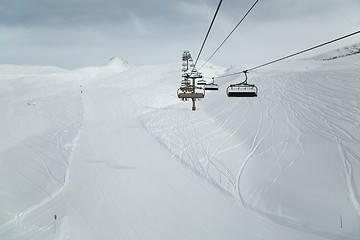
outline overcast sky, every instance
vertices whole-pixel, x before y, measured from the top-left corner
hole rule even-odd
[[[0,64],[17,64],[54,65],[69,69],[87,66],[100,66],[114,56],[125,58],[134,65],[148,65],[180,62],[182,51],[188,49],[195,58],[198,53],[219,1],[214,0],[58,0],[0,0]],[[210,62],[224,67],[248,63],[257,65],[296,52],[353,32],[360,30],[360,0],[260,0],[254,9]],[[219,13],[200,59],[206,60],[231,31],[256,0],[223,0]],[[328,46],[311,53],[316,54],[339,47],[360,42],[360,34],[348,39]]]

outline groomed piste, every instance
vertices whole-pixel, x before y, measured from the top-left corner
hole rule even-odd
[[[289,60],[251,72],[248,77],[258,88],[258,96],[254,98],[230,98],[226,96],[226,87],[235,82],[239,82],[245,77],[236,75],[217,79],[219,90],[206,93],[206,97],[197,103],[197,112],[190,111],[189,104],[180,101],[175,93],[181,79],[181,62],[166,65],[146,66],[134,66],[117,57],[103,66],[66,70],[55,67],[0,65],[0,239],[38,240],[158,239],[265,239],[269,240],[290,239],[348,239],[359,240],[360,233],[360,55],[340,53],[347,56],[325,61],[320,57],[301,60]],[[245,66],[238,66],[232,69],[206,64],[201,71],[204,76],[218,76],[242,70]]]

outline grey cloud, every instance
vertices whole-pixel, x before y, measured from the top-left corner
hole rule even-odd
[[[113,21],[118,21],[126,18],[126,13],[124,10],[126,6],[119,5],[118,1],[86,1],[76,0],[78,1],[65,0],[61,1],[57,0],[53,1],[41,0],[19,0],[13,1],[0,2],[1,6],[0,21],[2,25],[25,26],[48,26],[57,27],[90,24]]]
[[[134,1],[116,0],[0,0],[0,63],[52,64],[71,68],[80,66],[101,64],[104,60],[116,55],[127,59],[136,65],[166,63],[180,60],[179,56],[184,49],[190,50],[194,56],[198,52],[218,3],[213,0],[138,0]],[[352,31],[360,26],[360,0],[275,0],[269,1],[261,0],[258,4],[219,52],[211,61],[216,64],[225,65],[236,64],[240,61],[260,63],[269,58],[277,57],[311,46]],[[206,59],[231,30],[256,0],[228,0],[224,1],[204,49],[201,58]]]
[[[171,14],[169,6],[171,2],[153,0],[153,1],[144,0],[140,1],[98,0],[20,0],[12,1],[10,0],[0,1],[0,25],[22,26],[65,27],[91,25],[114,24],[120,24],[130,18],[130,11],[151,21],[159,23],[164,20],[165,15],[167,21],[171,21],[176,15]],[[179,20],[175,18],[174,20]]]
[[[360,0],[346,0],[342,1],[336,0],[272,0],[270,1],[259,1],[256,6],[248,17],[252,21],[260,22],[259,21],[289,20],[303,18],[307,16],[317,15],[317,16],[331,12],[338,12],[340,13],[347,10],[350,13],[354,11],[354,8],[359,10],[360,4]],[[222,10],[223,10],[234,19],[240,19],[255,1],[256,0],[247,0],[241,1],[231,0],[223,3]]]

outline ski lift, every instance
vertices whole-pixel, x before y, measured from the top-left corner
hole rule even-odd
[[[194,67],[191,71],[191,73],[189,77],[192,78],[202,78],[201,72],[200,74]]]
[[[183,54],[182,55],[182,59],[183,61],[187,61],[190,57],[191,59],[191,55],[189,51],[188,50],[184,50]]]
[[[219,90],[219,88],[218,84],[212,83],[208,84],[206,84],[204,88],[206,90],[215,90],[215,91]]]
[[[193,90],[193,86],[189,85],[184,85],[180,87],[179,90],[183,92],[192,92]]]
[[[190,80],[188,78],[184,78],[181,82],[182,87],[183,86],[186,86],[191,84]]]
[[[189,65],[192,69],[193,67],[194,69],[195,65],[192,58],[190,56],[189,61]]]
[[[205,80],[203,79],[201,79],[197,81],[197,85],[202,86],[203,86],[207,84]]]
[[[215,90],[215,91],[219,90],[219,88],[218,84],[214,83],[214,77],[211,79],[213,80],[212,83],[205,84],[204,89],[207,90]]]
[[[242,82],[237,84],[232,84],[228,86],[226,92],[228,97],[257,97],[258,92],[258,88],[253,84],[248,84],[247,81],[248,77],[247,76],[247,71],[244,71],[244,73],[246,77],[245,81]]]
[[[204,89],[199,87],[195,87],[190,85],[191,86],[181,87],[177,90],[178,99],[179,98],[180,98],[184,100],[193,99],[199,99],[204,98],[205,94],[205,90]],[[197,90],[202,90],[200,91],[195,91]]]

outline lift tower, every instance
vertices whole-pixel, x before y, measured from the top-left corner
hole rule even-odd
[[[183,72],[182,77],[183,77],[180,88],[177,91],[178,98],[182,99],[184,101],[189,101],[187,100],[191,99],[193,103],[192,106],[192,111],[196,111],[195,101],[198,99],[204,98],[205,94],[205,92],[204,88],[196,86],[196,79],[202,78],[202,76],[194,67],[193,61],[189,52],[190,51],[184,51],[182,61],[183,59],[182,70]],[[189,67],[193,69],[191,71],[189,74]]]

